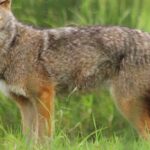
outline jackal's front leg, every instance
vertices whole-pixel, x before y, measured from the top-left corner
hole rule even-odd
[[[38,95],[33,103],[34,103],[35,109],[37,110],[38,120],[37,125],[38,133],[38,137],[40,138],[44,138],[42,137],[47,136],[52,137],[53,127],[53,123],[54,107],[54,94],[55,96],[54,87],[52,85],[48,85],[44,84],[40,87]]]
[[[33,134],[35,139],[37,131],[36,125],[37,123],[37,112],[32,102],[31,100],[30,102],[30,99],[23,96],[17,95],[13,93],[11,93],[11,95],[15,101],[17,105],[19,108],[21,114],[22,124],[23,131],[24,135],[28,136],[29,138],[33,137]]]
[[[52,137],[53,123],[54,103],[53,105],[54,99],[54,87],[50,85],[46,84],[40,84],[40,85],[36,90],[34,94],[31,94],[32,92],[30,94],[29,98],[28,98],[21,96],[16,95],[12,93],[12,95],[17,104],[19,108],[21,113],[23,129],[23,133],[29,137],[29,138],[31,137],[36,140],[48,136],[48,137]]]

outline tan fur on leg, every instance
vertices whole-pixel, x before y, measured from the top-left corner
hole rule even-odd
[[[39,137],[43,137],[44,135],[51,136],[52,136],[52,127],[53,129],[52,124],[53,124],[52,122],[53,118],[54,106],[53,102],[54,100],[54,87],[49,85],[43,85],[40,90],[39,95],[39,96],[38,100],[36,104],[38,113],[38,125],[39,133]]]
[[[53,103],[55,91],[54,93],[54,87],[49,85],[42,85],[40,88],[38,94],[37,92],[36,99],[34,96],[34,98],[32,97],[29,101],[29,99],[22,96],[20,96],[13,94],[12,95],[18,106],[20,110],[22,119],[23,131],[26,134],[28,134],[35,139],[37,139],[46,136],[52,137],[53,123],[52,124],[54,108]],[[30,135],[29,133],[30,131]]]
[[[144,101],[137,100],[131,99],[127,99],[129,98],[125,99],[124,98],[119,100],[116,103],[118,107],[121,112],[134,127],[136,128],[138,132],[143,138],[147,139],[149,138],[150,128],[150,117],[148,108],[146,107]]]
[[[32,136],[33,138],[33,134],[36,138],[35,133],[37,132],[35,127],[37,123],[37,114],[36,109],[35,109],[33,104],[29,99],[22,96],[14,95],[16,94],[10,94],[14,97],[13,98],[17,104],[18,108],[19,107],[21,114],[22,121],[23,133],[28,136],[30,137]]]

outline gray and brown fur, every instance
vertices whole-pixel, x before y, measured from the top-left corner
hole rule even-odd
[[[15,100],[21,111],[24,133],[28,134],[36,138],[43,137],[47,135],[52,136],[52,121],[54,109],[53,104],[55,93],[60,92],[70,92],[74,89],[85,90],[97,88],[105,81],[109,81],[115,100],[116,104],[122,113],[135,127],[141,135],[147,138],[150,127],[150,34],[138,30],[121,27],[105,27],[99,26],[77,27],[67,27],[63,28],[39,30],[26,25],[24,25],[17,21],[10,10],[11,0],[0,0],[0,77],[5,83],[10,94]]]

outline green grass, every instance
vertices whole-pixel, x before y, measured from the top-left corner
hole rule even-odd
[[[16,106],[12,101],[1,94],[0,99],[0,149],[5,150],[49,150],[50,148],[54,150],[127,150],[146,150],[150,149],[150,143],[139,138],[135,131],[131,126],[119,113],[115,107],[111,96],[107,90],[104,88],[96,92],[80,95],[76,93],[70,96],[69,94],[65,97],[57,97],[55,102],[56,106],[55,117],[56,130],[54,138],[50,145],[49,139],[45,140],[45,145],[36,144],[32,142],[29,143],[27,139],[22,135],[21,130],[20,115]],[[138,28],[146,31],[150,31],[150,23],[149,14],[150,0],[48,0],[44,1],[40,0],[13,0],[13,11],[19,20],[25,23],[41,27],[58,27],[72,24],[75,25],[87,25],[91,24],[112,25],[127,26],[133,28]]]
[[[87,94],[81,95],[75,94],[70,97],[59,98],[55,101],[56,105],[55,121],[56,125],[56,131],[54,137],[50,145],[50,140],[46,139],[44,145],[36,144],[28,141],[26,137],[22,135],[21,130],[20,116],[18,110],[13,101],[2,96],[0,97],[1,101],[0,106],[1,104],[0,114],[1,118],[0,133],[0,149],[7,150],[28,150],[32,149],[39,150],[48,150],[52,147],[51,149],[64,150],[98,150],[96,149],[117,150],[125,149],[128,144],[128,149],[135,150],[140,147],[146,150],[150,145],[147,141],[142,141],[137,135],[133,128],[127,123],[117,111],[113,104],[112,99],[109,93],[105,89],[101,89],[101,94],[96,92],[91,94]]]
[[[134,150],[149,150],[150,146],[149,142],[136,137],[133,130],[125,128],[122,133],[122,135],[116,135],[116,134],[112,132],[110,137],[105,136],[103,135],[103,131],[107,130],[107,128],[104,128],[96,129],[88,135],[84,137],[78,136],[72,138],[68,135],[62,130],[57,131],[51,143],[49,139],[46,139],[44,144],[36,144],[30,141],[30,142],[21,134],[20,130],[11,131],[9,130],[5,130],[1,125],[0,129],[0,133],[4,135],[0,137],[0,149],[5,150],[49,150],[51,149],[56,150],[54,149],[61,150],[127,150],[125,149]]]

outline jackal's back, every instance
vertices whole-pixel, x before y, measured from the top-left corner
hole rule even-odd
[[[84,87],[97,86],[101,81],[111,77],[112,78],[122,70],[133,68],[130,70],[134,70],[134,68],[142,68],[148,65],[150,60],[150,43],[149,45],[150,38],[149,34],[136,30],[126,28],[122,27],[111,27],[93,26],[88,27],[70,27],[55,29],[48,30],[44,31],[44,38],[45,36],[44,45],[44,49],[42,55],[43,63],[50,76],[56,80],[61,86],[80,87]],[[128,70],[127,77],[133,71]]]

